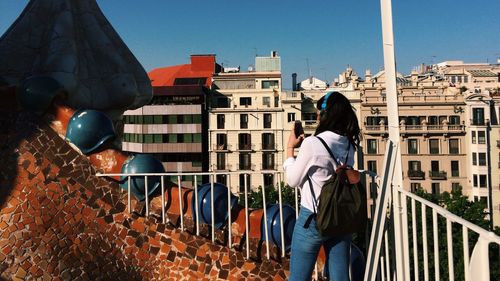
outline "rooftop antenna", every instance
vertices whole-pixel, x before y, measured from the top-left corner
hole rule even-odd
[[[255,52],[255,57],[259,56],[258,55],[258,52],[256,47],[253,48]]]
[[[309,60],[310,59],[306,58],[306,62],[309,75],[309,77],[312,77],[312,74],[311,69],[309,65]]]

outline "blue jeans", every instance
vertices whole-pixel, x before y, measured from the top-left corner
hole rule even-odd
[[[312,272],[321,246],[323,245],[326,253],[326,260],[325,264],[326,274],[331,280],[338,281],[349,281],[349,267],[350,253],[351,235],[336,237],[325,237],[320,235],[316,228],[316,220],[312,219],[307,229],[304,225],[312,212],[306,208],[302,207],[294,229],[291,248],[290,271],[289,281],[298,281],[311,280]]]

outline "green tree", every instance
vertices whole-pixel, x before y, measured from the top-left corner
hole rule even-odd
[[[263,208],[263,203],[262,188],[260,185],[257,190],[253,190],[248,193],[248,204],[250,208]],[[287,204],[295,208],[295,189],[281,182],[282,198],[283,204]],[[265,188],[266,198],[266,204],[275,204],[279,203],[279,199],[278,188],[274,186],[270,185]],[[244,198],[244,193],[241,193],[239,197],[239,204],[243,207],[245,203]],[[299,196],[299,203],[300,201],[300,194]]]

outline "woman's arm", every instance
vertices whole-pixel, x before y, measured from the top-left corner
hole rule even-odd
[[[288,184],[293,187],[298,186],[302,183],[304,179],[307,175],[308,170],[310,166],[310,163],[313,158],[313,153],[314,145],[311,137],[303,141],[296,159],[293,156],[293,148],[291,149],[291,153],[287,151],[287,156],[289,156],[284,163],[284,168],[286,172],[286,180]]]

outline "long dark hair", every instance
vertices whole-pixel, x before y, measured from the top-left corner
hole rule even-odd
[[[317,107],[321,115],[319,123],[314,135],[317,135],[325,131],[331,131],[340,135],[347,136],[352,146],[356,149],[360,141],[360,129],[356,115],[349,100],[342,94],[338,92],[330,92],[317,101]],[[326,99],[326,105],[325,102],[325,97]]]

